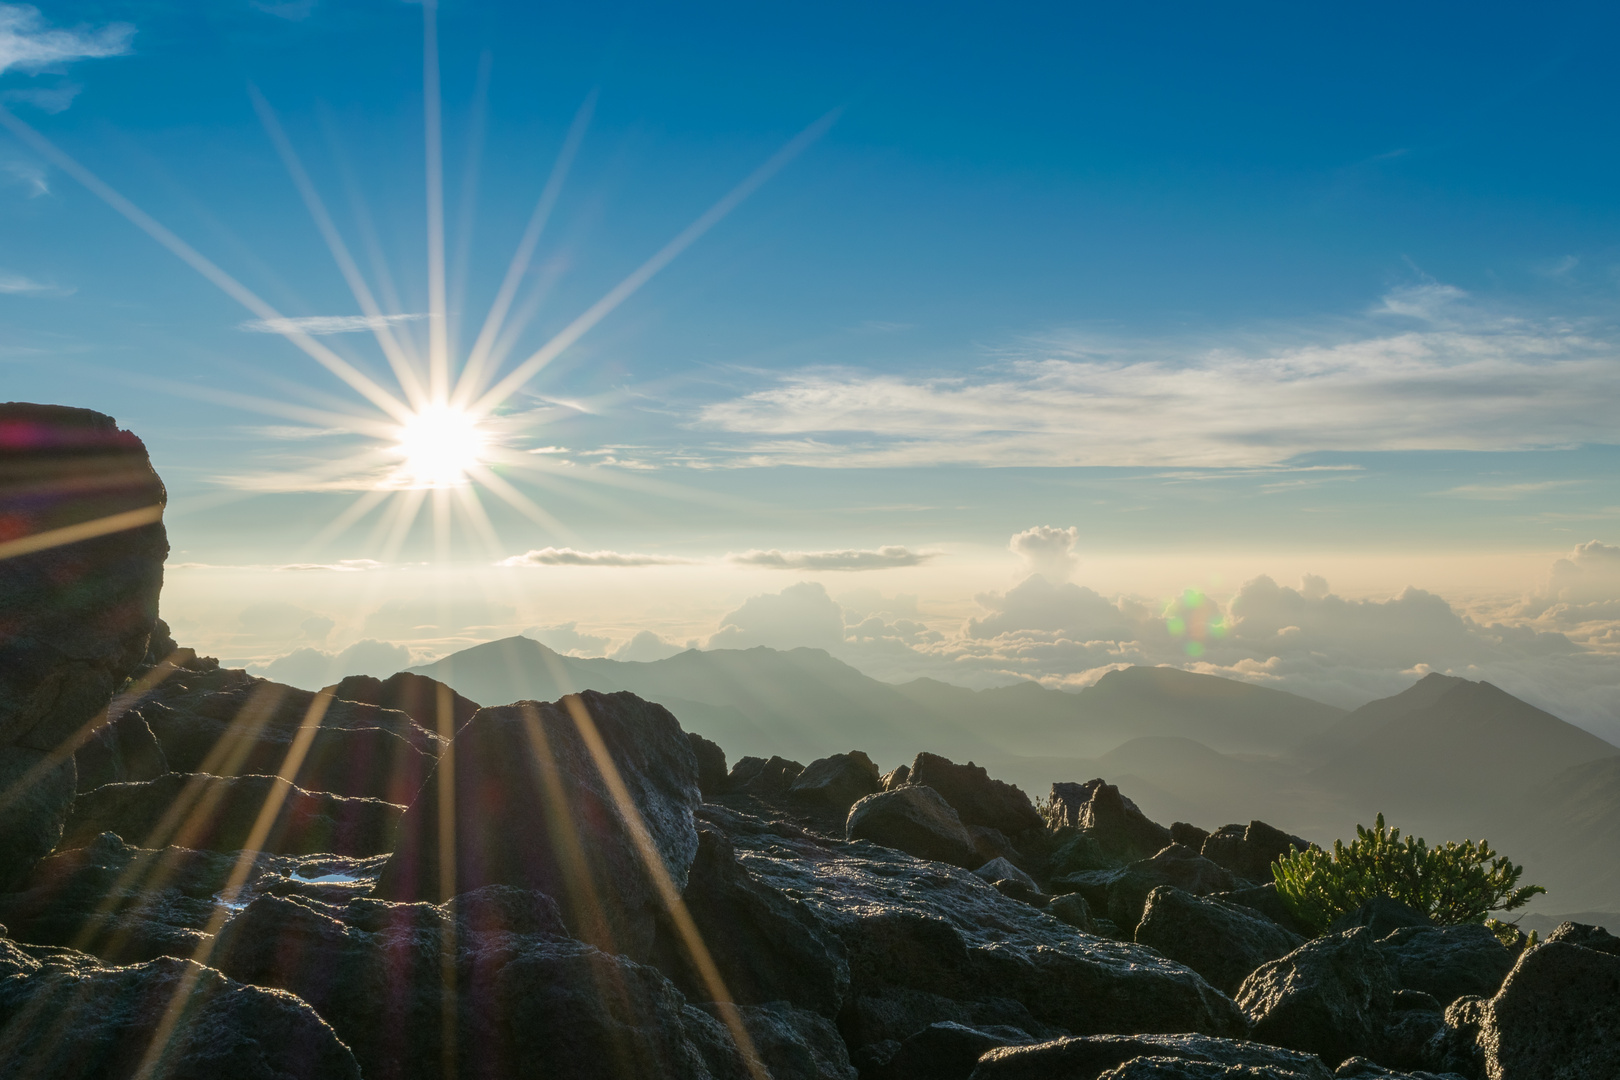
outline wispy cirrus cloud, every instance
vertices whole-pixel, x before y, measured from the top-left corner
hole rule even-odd
[[[0,165],[0,173],[11,182],[24,188],[31,199],[49,194],[50,190],[47,175],[43,167],[33,162],[14,161]]]
[[[501,560],[497,565],[519,567],[562,566],[585,567],[613,567],[618,568],[692,564],[694,560],[678,557],[602,550],[587,552],[569,548],[548,547],[533,550]]]
[[[1613,442],[1613,417],[1620,408],[1620,334],[1566,322],[1497,316],[1471,306],[1454,287],[1432,284],[1388,294],[1370,323],[1334,341],[1273,348],[1186,348],[1109,344],[1063,336],[1027,343],[995,367],[945,376],[923,377],[833,369],[801,369],[756,392],[709,404],[699,411],[697,426],[742,437],[727,450],[731,464],[878,467],[927,465],[1251,468],[1278,465],[1308,453],[1407,450],[1525,450]],[[1423,326],[1390,332],[1378,319],[1419,319]]]
[[[851,549],[820,551],[751,550],[727,555],[725,561],[734,565],[759,567],[773,569],[826,571],[857,571],[907,567],[919,565],[933,558],[934,554],[913,551],[903,546],[888,545],[872,550]]]
[[[78,60],[122,55],[128,52],[135,28],[127,23],[111,23],[99,28],[79,27],[71,29],[52,28],[36,7],[24,4],[0,4],[0,73],[10,69],[35,70],[52,65]]]
[[[313,336],[322,336],[374,330],[428,318],[424,312],[375,316],[358,315],[289,317],[264,320],[250,320],[240,324],[238,328],[249,332],[282,334],[299,332]]]
[[[41,282],[21,274],[0,270],[0,294],[49,297],[57,297],[71,295],[76,289],[47,282]]]

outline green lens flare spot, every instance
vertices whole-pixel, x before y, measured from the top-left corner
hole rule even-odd
[[[1204,652],[1204,647],[1200,642],[1194,641],[1188,641],[1186,648],[1186,652],[1189,657],[1195,659],[1201,657]]]
[[[1169,633],[1173,636],[1179,637],[1185,635],[1187,627],[1185,619],[1179,616],[1172,616],[1166,620],[1166,627]]]

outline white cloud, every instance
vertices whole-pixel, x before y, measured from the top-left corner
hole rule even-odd
[[[682,646],[667,641],[654,632],[647,630],[642,630],[622,644],[611,653],[612,659],[623,661],[648,662],[664,659],[684,651]]]
[[[108,57],[126,54],[135,29],[127,23],[112,23],[100,28],[51,29],[36,7],[24,4],[0,4],[0,72],[15,68],[33,70],[80,59]]]
[[[411,313],[376,316],[365,315],[288,317],[264,320],[250,320],[239,325],[239,329],[257,333],[287,334],[300,332],[312,336],[323,336],[372,330],[425,319],[427,314]]]
[[[26,190],[30,198],[35,198],[49,194],[50,189],[45,169],[36,163],[20,161],[12,161],[0,166],[0,173]]]
[[[57,297],[70,295],[76,290],[70,287],[63,287],[50,283],[37,281],[26,276],[5,271],[0,271],[0,294],[32,296],[48,296]]]
[[[579,630],[577,622],[571,621],[566,623],[524,628],[522,634],[562,654],[583,657],[599,657],[604,655],[612,642],[609,637],[586,633]]]
[[[1055,581],[1065,581],[1078,563],[1077,552],[1079,529],[1073,526],[1063,529],[1044,525],[1031,528],[1011,536],[1008,548],[1027,562],[1033,571]]]
[[[83,88],[75,83],[63,82],[51,87],[15,88],[0,92],[0,101],[19,102],[30,105],[48,114],[58,114],[69,108]]]
[[[725,561],[733,564],[778,569],[830,571],[855,571],[917,566],[933,558],[933,554],[914,552],[905,547],[889,545],[873,550],[848,549],[812,552],[751,549],[745,552],[727,554]]]
[[[1620,366],[1613,363],[1618,343],[1590,330],[1558,322],[1495,316],[1468,305],[1460,291],[1439,284],[1390,293],[1379,312],[1421,319],[1425,325],[1395,333],[1367,324],[1350,340],[1272,348],[1099,347],[1086,339],[1051,340],[989,369],[951,376],[921,377],[825,369],[800,370],[763,389],[700,409],[700,425],[748,438],[732,450],[734,463],[861,467],[920,465],[1268,467],[1317,451],[1518,450],[1613,442],[1613,417],[1620,408]]]
[[[250,670],[272,680],[311,690],[319,689],[336,682],[348,675],[359,674],[386,677],[409,667],[412,661],[411,650],[402,645],[366,638],[334,654],[309,647],[298,649],[263,666],[251,665]]]
[[[840,647],[845,639],[842,612],[820,583],[800,582],[777,593],[755,596],[722,618],[720,628],[708,641],[707,648],[740,649],[763,645],[779,650],[804,646],[832,650]]]
[[[517,567],[560,566],[593,567],[631,567],[690,564],[693,560],[676,557],[634,553],[624,553],[606,550],[586,552],[570,548],[547,547],[533,550],[501,560],[497,565]]]

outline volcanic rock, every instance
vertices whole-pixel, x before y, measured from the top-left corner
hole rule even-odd
[[[1003,857],[998,857],[977,868],[973,873],[978,877],[993,884],[1003,881],[1015,882],[1031,893],[1037,893],[1041,890],[1034,879]]]
[[[992,828],[1011,838],[1041,827],[1045,824],[1025,793],[1015,786],[989,777],[985,769],[970,762],[965,765],[958,765],[941,756],[924,752],[917,755],[910,768],[907,784],[926,785],[936,790],[957,813],[964,825]]]
[[[1578,945],[1598,951],[1620,956],[1620,938],[1608,932],[1605,928],[1592,925],[1570,922],[1563,922],[1548,935],[1547,941],[1551,942],[1558,941]]]
[[[686,736],[691,746],[698,763],[698,783],[701,796],[705,800],[711,800],[726,792],[728,785],[728,774],[724,750],[717,744],[694,732],[687,732]]]
[[[1569,1080],[1612,1075],[1620,1056],[1620,957],[1563,941],[1545,943],[1523,953],[1497,994],[1480,1006],[1477,1042],[1488,1080]]]
[[[779,1001],[765,1005],[743,1006],[738,1010],[755,1052],[772,1080],[857,1080],[856,1070],[851,1066],[846,1045],[834,1023],[816,1013]],[[704,1007],[712,1016],[718,1012],[712,1007]]]
[[[1233,995],[1246,977],[1260,965],[1283,956],[1304,944],[1304,939],[1250,909],[1206,896],[1195,896],[1175,887],[1157,887],[1150,893],[1135,933],[1135,941],[1195,970],[1220,991]]]
[[[1205,857],[1219,864],[1238,876],[1256,884],[1272,882],[1271,865],[1294,849],[1303,851],[1314,846],[1303,838],[1286,833],[1256,819],[1247,825],[1226,825],[1210,834],[1203,842],[1199,852]]]
[[[1434,924],[1425,914],[1390,897],[1377,896],[1335,920],[1328,928],[1328,933],[1339,933],[1359,927],[1367,927],[1374,938],[1382,938],[1398,929],[1412,927],[1429,927]]]
[[[986,1052],[971,1075],[973,1080],[1053,1080],[1058,1077],[1087,1080],[1116,1075],[1109,1071],[1140,1059],[1162,1062],[1204,1063],[1221,1067],[1245,1067],[1258,1072],[1236,1072],[1231,1080],[1332,1080],[1332,1072],[1315,1056],[1252,1041],[1182,1034],[1148,1035],[1071,1037],[1029,1046],[1003,1048]],[[1160,1077],[1175,1077],[1175,1072],[1159,1072]]]
[[[1513,957],[1489,929],[1479,923],[1444,927],[1409,927],[1396,930],[1379,942],[1379,947],[1395,974],[1399,986],[1432,995],[1441,1008],[1466,995],[1489,997],[1494,995],[1513,966]]]
[[[815,760],[794,778],[788,789],[790,796],[819,804],[825,808],[845,814],[856,801],[881,790],[881,783],[878,768],[865,753],[858,750]]]
[[[604,694],[589,691],[551,703],[526,702],[482,710],[460,731],[405,814],[398,832],[398,844],[375,887],[381,899],[438,901],[491,883],[541,891],[557,899],[572,933],[632,959],[648,955],[661,906],[654,875],[666,875],[679,891],[699,845],[691,811],[699,802],[697,760],[677,721],[667,710],[627,692]],[[591,746],[604,753],[616,778],[602,776]],[[655,861],[648,867],[636,835],[643,831]],[[619,784],[630,805],[620,806],[612,793]],[[454,851],[454,863],[440,862],[445,849]],[[440,837],[441,823],[453,827],[453,835]]]
[[[103,968],[81,953],[23,947],[0,939],[0,1059],[15,1067],[26,1062],[25,1073],[55,1080],[100,1080],[107,1077],[160,1076],[168,1080],[218,1080],[222,1077],[269,1080],[292,1076],[359,1080],[361,1073],[352,1054],[328,1025],[309,1005],[290,995],[237,983],[215,970],[190,961],[166,957],[135,966]],[[147,1074],[140,1069],[155,1034],[167,1035]],[[165,1021],[177,999],[186,1004],[168,1031]]]
[[[103,414],[67,407],[13,403],[0,405],[0,546],[7,549],[0,561],[0,779],[0,888],[10,887],[55,846],[76,788],[73,749],[101,723],[112,695],[144,659],[154,625],[168,544],[161,518],[166,495],[140,440]]]
[[[881,790],[889,791],[905,784],[909,778],[910,765],[902,764],[882,776],[880,783]]]
[[[367,675],[350,675],[328,689],[334,698],[369,705],[379,709],[403,712],[421,727],[446,739],[450,738],[482,707],[440,681],[412,672],[399,672],[383,680]]]
[[[167,759],[146,721],[139,712],[125,714],[96,730],[74,753],[78,792],[86,792],[104,784],[151,780],[169,771]]]
[[[877,793],[862,799],[851,808],[846,823],[846,837],[851,840],[868,840],[918,857],[970,868],[981,863],[972,841],[954,809],[931,787],[909,784],[891,791]]]
[[[1311,941],[1283,958],[1269,962],[1249,975],[1234,998],[1252,1022],[1253,1037],[1273,1044],[1320,1055],[1326,1061],[1338,1061],[1358,1053],[1376,1052],[1384,1028],[1390,1017],[1396,983],[1370,929],[1359,928]]]
[[[232,852],[249,846],[279,854],[330,853],[362,857],[390,852],[404,808],[388,802],[306,791],[272,776],[253,775],[222,777],[205,774],[168,773],[149,781],[109,784],[80,795],[63,830],[62,847],[71,848],[87,844],[106,831],[145,848],[171,843],[183,847]],[[259,820],[268,807],[275,812],[266,824]]]
[[[1111,857],[1128,860],[1146,859],[1171,843],[1169,830],[1147,818],[1133,802],[1121,794],[1117,787],[1096,779],[1083,784],[1053,783],[1050,804],[1051,823],[1054,827],[1069,826],[1079,829],[1098,843],[1103,851]]]
[[[1196,896],[1229,891],[1235,882],[1231,873],[1183,845],[1171,844],[1149,858],[1136,861],[1121,870],[1091,872],[1069,876],[1057,884],[1081,892],[1095,909],[1105,912],[1108,918],[1128,932],[1139,923],[1149,894],[1157,887],[1172,886]]]
[[[1192,972],[1144,948],[1089,937],[1027,905],[1008,899],[970,873],[939,862],[924,862],[884,846],[832,840],[707,805],[700,817],[726,832],[753,880],[801,903],[822,929],[842,940],[849,962],[851,999],[845,1015],[859,1016],[866,997],[883,999],[898,989],[961,1003],[1011,999],[1043,1023],[1071,1031],[1203,1031],[1231,1035],[1246,1026],[1232,1003]],[[939,1019],[971,1023],[1002,1022],[975,1016],[917,1014],[923,1023],[902,1034],[875,1035],[869,1028],[850,1040],[853,1049],[882,1038],[903,1038]]]
[[[932,1024],[898,1044],[892,1057],[884,1064],[868,1071],[878,1080],[966,1080],[983,1054],[999,1047],[1028,1044],[1034,1041],[1027,1033],[1017,1028],[999,1025],[970,1026],[953,1021],[940,1021]]]
[[[768,798],[785,794],[792,782],[804,769],[798,762],[773,755],[770,759],[748,756],[739,759],[732,769],[727,779],[726,790],[736,792],[744,792]]]
[[[746,1076],[740,1057],[719,1021],[692,1006],[655,970],[564,937],[563,920],[549,897],[499,885],[483,887],[438,907],[359,900],[331,914],[306,901],[261,896],[224,926],[215,951],[222,969],[245,981],[292,991],[320,1011],[358,1058],[367,1080],[425,1080],[442,1076],[447,1059],[463,1076],[506,1076],[533,1073],[587,1077],[664,1076],[703,1080]]]

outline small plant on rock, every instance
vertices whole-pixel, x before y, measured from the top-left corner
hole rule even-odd
[[[1487,842],[1450,842],[1430,848],[1422,838],[1402,837],[1399,828],[1387,828],[1380,812],[1372,829],[1357,825],[1357,837],[1348,846],[1336,840],[1331,852],[1313,848],[1303,851],[1294,849],[1271,865],[1278,893],[1295,917],[1320,935],[1334,920],[1379,896],[1389,897],[1427,915],[1437,925],[1483,923],[1490,911],[1515,909],[1546,890],[1539,885],[1518,885],[1524,869],[1492,850]]]

